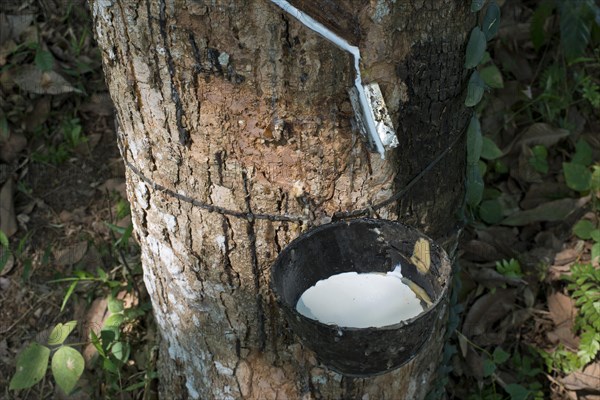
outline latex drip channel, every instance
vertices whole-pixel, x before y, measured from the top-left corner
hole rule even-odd
[[[349,90],[349,94],[357,123],[360,131],[370,144],[371,148],[377,151],[384,160],[386,149],[397,147],[398,143],[395,131],[381,92],[378,85],[374,83],[363,85],[360,70],[360,51],[358,47],[353,45],[314,19],[285,0],[271,0],[271,2],[278,6],[308,28],[319,34],[338,47],[352,54],[354,58],[354,64],[356,76],[354,83],[354,87]]]

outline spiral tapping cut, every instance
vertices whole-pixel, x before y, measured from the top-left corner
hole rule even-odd
[[[382,95],[378,85],[374,83],[363,85],[360,70],[360,51],[358,47],[352,45],[317,21],[285,0],[270,0],[275,4],[291,15],[308,28],[316,32],[337,46],[353,55],[356,75],[353,88],[349,89],[349,94],[360,131],[376,149],[383,160],[385,157],[385,147],[394,148],[399,144]]]

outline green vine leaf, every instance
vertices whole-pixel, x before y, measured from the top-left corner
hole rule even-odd
[[[114,314],[122,312],[124,309],[124,304],[122,300],[117,299],[113,296],[109,296],[107,302],[110,313]]]
[[[479,207],[479,216],[485,223],[492,224],[496,224],[503,220],[504,215],[504,211],[502,205],[498,199],[490,199],[488,200],[482,201]]]
[[[600,191],[600,166],[596,165],[597,166],[593,166],[593,171],[591,179],[591,186],[592,190],[596,191]]]
[[[469,41],[467,45],[465,65],[466,69],[474,68],[479,64],[483,57],[486,49],[486,36],[479,27],[474,27],[470,35]]]
[[[478,164],[471,164],[467,166],[467,177],[466,182],[467,186],[466,191],[466,201],[468,205],[472,207],[476,207],[481,201],[483,194],[484,184],[482,176]]]
[[[52,359],[52,371],[56,382],[64,392],[68,394],[72,391],[83,372],[85,363],[82,355],[76,350],[68,346],[63,346],[57,350]]]
[[[481,158],[488,160],[493,160],[501,157],[503,154],[496,144],[490,139],[486,137],[483,137],[483,142],[482,147]]]
[[[485,36],[488,41],[492,39],[497,33],[499,28],[501,12],[499,7],[494,0],[488,7],[483,21],[483,32]]]
[[[592,238],[592,233],[595,228],[594,224],[589,220],[580,220],[573,228],[573,232],[579,239],[587,240]]]
[[[117,314],[112,314],[106,319],[104,323],[104,327],[119,327],[125,320],[125,316],[121,313],[115,313]]]
[[[77,321],[71,321],[64,324],[60,323],[55,326],[52,330],[49,336],[48,343],[50,346],[62,344],[77,325]]]
[[[535,49],[539,50],[546,40],[545,33],[545,24],[547,20],[555,9],[555,2],[551,0],[543,0],[538,6],[534,12],[531,19],[530,29],[531,39]]]
[[[12,378],[9,386],[10,390],[18,390],[31,387],[40,381],[44,376],[47,370],[50,353],[50,349],[35,342],[32,342],[26,349],[22,351],[17,360],[16,367],[16,373]]]
[[[497,66],[493,64],[485,67],[480,70],[480,75],[482,79],[486,85],[492,88],[503,88],[504,86],[503,78],[501,73]]]
[[[485,359],[483,363],[483,375],[484,377],[488,377],[492,375],[496,370],[496,365],[492,360],[486,359]]]
[[[480,122],[476,116],[473,116],[469,124],[467,131],[467,163],[472,164],[477,163],[480,158],[482,149],[482,138]]]
[[[561,44],[567,60],[572,61],[582,55],[590,40],[590,28],[588,24],[588,20],[592,19],[593,15],[586,2],[574,2],[565,2],[561,4],[559,9],[560,19]]]
[[[5,233],[4,232],[0,230],[0,245],[5,248],[8,249],[9,247],[9,240]]]
[[[485,2],[485,0],[472,0],[471,5],[471,10],[472,12],[476,12],[481,10]]]
[[[591,146],[585,140],[580,138],[576,144],[575,152],[571,160],[572,163],[580,164],[586,166],[590,165],[593,160],[593,151]]]
[[[505,362],[510,358],[510,354],[503,350],[501,347],[497,347],[494,351],[493,354],[493,358],[495,363],[499,365],[499,364],[503,364]]]
[[[583,165],[574,163],[565,162],[562,164],[566,183],[568,187],[576,191],[582,192],[590,189],[591,185],[592,175],[589,169]]]
[[[549,169],[549,166],[547,158],[548,154],[547,148],[543,145],[536,145],[531,148],[532,157],[528,161],[531,166],[538,172],[544,174],[548,173]]]
[[[53,55],[49,51],[43,50],[38,47],[35,56],[34,61],[37,67],[42,71],[46,72],[52,70],[54,63],[54,59]]]
[[[478,71],[474,71],[469,80],[468,85],[467,92],[467,96],[465,100],[465,105],[468,107],[472,107],[478,104],[482,99],[485,88],[485,84],[482,79]]]
[[[510,396],[510,400],[525,400],[529,398],[530,396],[530,392],[528,389],[521,385],[517,383],[506,384],[505,390]]]

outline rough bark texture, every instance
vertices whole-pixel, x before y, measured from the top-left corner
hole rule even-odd
[[[164,398],[237,399],[359,398],[364,399],[415,399],[424,397],[440,359],[444,321],[440,319],[434,335],[420,355],[401,368],[381,376],[359,379],[344,377],[321,367],[312,353],[301,346],[287,328],[268,291],[269,268],[280,250],[303,230],[330,220],[335,213],[363,208],[389,197],[423,169],[465,129],[466,113],[462,107],[465,88],[464,50],[468,32],[474,23],[465,0],[295,1],[361,49],[364,80],[379,82],[397,128],[401,146],[384,161],[367,150],[352,125],[353,115],[347,92],[354,79],[351,57],[296,21],[268,0],[90,0],[108,83],[121,128],[119,137],[122,153],[129,165],[127,178],[136,235],[140,241],[146,283],[163,340],[160,375]],[[463,197],[464,144],[459,144],[399,202],[377,210],[377,217],[402,220],[415,225],[449,245],[457,232],[455,212]],[[300,222],[244,217],[246,213],[299,217]],[[194,205],[164,189],[195,199]]]

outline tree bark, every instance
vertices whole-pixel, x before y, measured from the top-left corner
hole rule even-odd
[[[401,145],[384,159],[368,151],[353,125],[353,114],[347,91],[355,80],[351,57],[266,0],[90,0],[107,81],[120,124],[119,143],[127,167],[127,181],[135,231],[141,246],[145,281],[162,338],[160,369],[161,390],[165,398],[222,399],[346,398],[377,399],[424,398],[441,356],[444,321],[439,320],[433,337],[418,356],[398,370],[375,377],[349,378],[328,370],[288,330],[269,292],[269,268],[282,248],[305,230],[348,212],[365,208],[391,197],[455,141],[456,145],[400,199],[373,212],[376,217],[401,220],[418,227],[451,249],[460,226],[455,212],[462,203],[465,148],[461,135],[468,116],[462,104],[466,87],[463,56],[468,32],[475,23],[466,0],[295,1],[297,5],[361,49],[363,80],[380,84]]]

